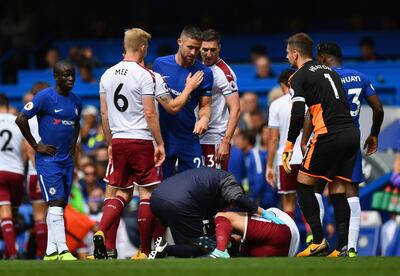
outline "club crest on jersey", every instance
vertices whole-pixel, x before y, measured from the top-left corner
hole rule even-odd
[[[28,111],[32,110],[34,106],[33,102],[27,102],[29,103],[25,104],[24,109]]]
[[[230,86],[232,90],[237,90],[237,88],[236,84],[234,80],[230,81]]]
[[[53,187],[52,186],[49,190],[49,194],[51,195],[55,195],[56,193],[56,189]]]

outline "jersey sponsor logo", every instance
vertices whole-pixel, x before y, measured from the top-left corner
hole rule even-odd
[[[344,76],[346,77],[341,77],[341,80],[342,84],[353,82],[361,82],[361,80],[360,76]]]
[[[55,109],[54,112],[56,113],[58,113],[64,110],[62,109]]]
[[[32,110],[34,106],[33,102],[27,102],[29,103],[25,104],[24,109],[28,111]]]
[[[71,126],[72,126],[76,123],[74,121],[64,120],[62,120],[54,118],[53,125],[59,125],[60,123],[64,125]]]

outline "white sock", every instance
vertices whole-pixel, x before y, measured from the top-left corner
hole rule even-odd
[[[64,211],[62,207],[49,207],[48,215],[49,219],[50,226],[54,237],[54,241],[56,244],[58,253],[60,253],[68,249],[66,242],[65,228],[64,221]]]
[[[57,245],[55,241],[54,232],[52,227],[52,223],[50,221],[50,214],[48,210],[46,220],[48,232],[47,236],[47,240],[46,255],[50,255],[54,253],[57,253]],[[51,208],[50,206],[49,209]]]
[[[357,252],[357,247],[360,228],[361,216],[361,208],[359,200],[359,197],[349,197],[351,198],[347,198],[350,208],[351,212],[350,217],[349,229],[348,244],[348,248],[354,248]]]
[[[315,193],[316,199],[317,199],[320,211],[320,217],[321,225],[323,225],[324,211],[325,213],[324,207],[322,195],[318,193]]]

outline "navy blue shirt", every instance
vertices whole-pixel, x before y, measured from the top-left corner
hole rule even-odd
[[[359,118],[361,101],[372,95],[376,95],[374,88],[371,83],[367,76],[355,70],[341,67],[334,67],[333,69],[340,75],[341,81],[346,92],[349,105],[350,109],[350,113],[356,126],[360,128],[359,122]]]
[[[172,144],[189,144],[198,143],[199,139],[197,135],[193,134],[193,131],[196,120],[195,110],[199,103],[200,96],[212,96],[211,92],[213,84],[213,73],[209,68],[197,60],[195,62],[192,66],[185,68],[176,63],[175,55],[168,55],[170,56],[161,57],[156,59],[153,65],[153,70],[158,73],[161,74],[167,83],[173,98],[179,96],[184,89],[187,77],[189,73],[195,74],[196,72],[200,70],[204,71],[204,79],[198,88],[190,94],[190,98],[182,110],[175,115],[170,114],[159,104],[159,108],[160,126],[164,142]]]
[[[27,103],[21,111],[29,118],[31,118],[36,115],[37,117],[40,137],[43,144],[53,145],[57,148],[55,157],[45,154],[36,153],[35,158],[37,165],[44,165],[56,162],[59,165],[68,166],[74,164],[70,153],[72,143],[74,138],[75,126],[79,121],[82,108],[82,101],[78,96],[71,92],[70,92],[68,96],[63,96],[56,92],[54,88],[50,87],[41,91],[33,98],[32,102]]]

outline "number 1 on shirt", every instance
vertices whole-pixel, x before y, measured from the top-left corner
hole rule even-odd
[[[326,73],[325,72],[324,77],[328,79],[333,89],[335,96],[336,99],[339,99],[339,95],[336,87],[330,75]]]

